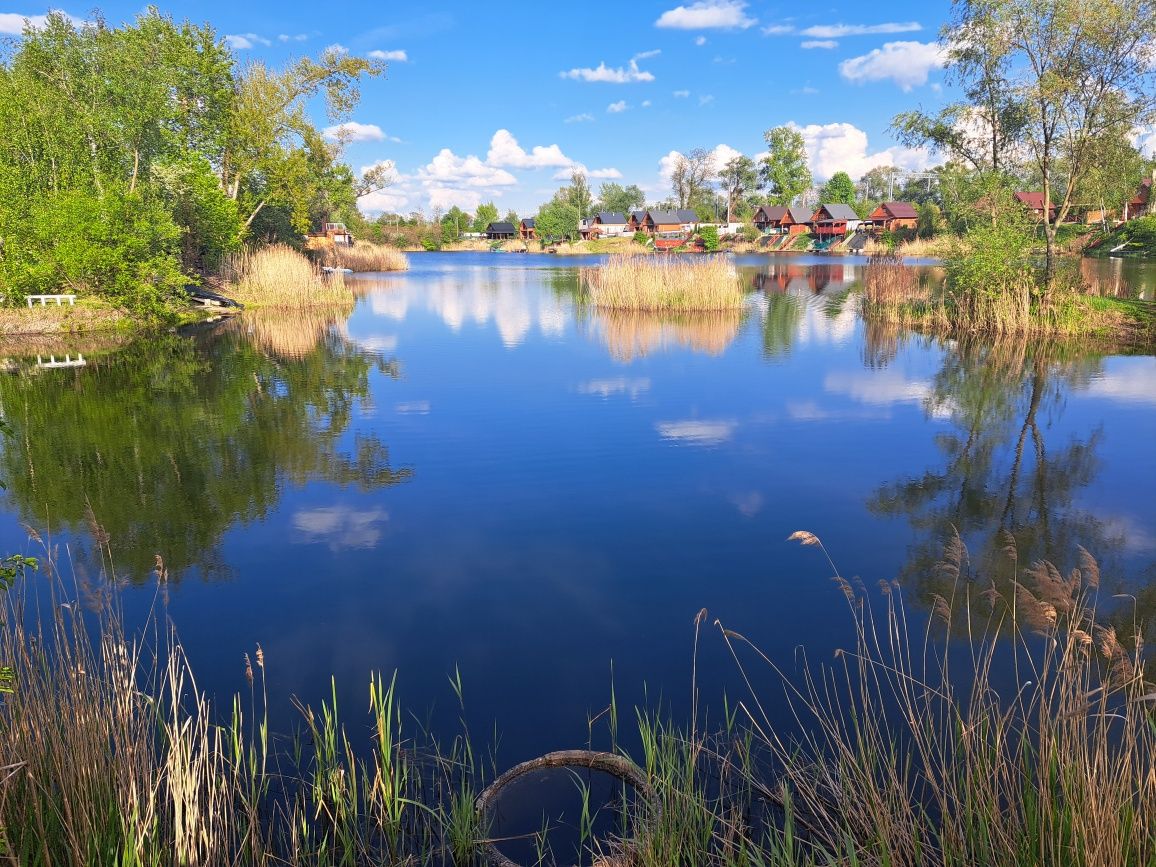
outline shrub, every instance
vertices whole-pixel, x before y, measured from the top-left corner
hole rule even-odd
[[[649,244],[650,236],[646,233],[642,231],[636,231],[633,236],[632,240],[636,243],[643,245]]]
[[[421,237],[420,242],[423,249],[428,252],[436,251],[441,249],[441,243],[440,239],[432,235],[427,234]]]
[[[761,236],[761,232],[752,224],[745,224],[739,232],[739,236],[745,241],[750,242],[756,242]]]
[[[699,231],[699,236],[703,242],[704,248],[707,252],[715,252],[719,249],[720,241],[717,227],[713,226],[702,226]]]

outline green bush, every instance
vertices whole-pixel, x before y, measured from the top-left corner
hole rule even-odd
[[[441,239],[431,234],[421,236],[420,242],[423,249],[428,252],[437,251],[441,249]]]
[[[752,224],[745,224],[739,232],[739,237],[748,242],[756,242],[761,236],[761,232]]]
[[[73,293],[100,297],[140,315],[162,315],[167,303],[180,297],[187,280],[181,271],[178,246],[182,233],[162,202],[123,192],[107,193],[101,198],[85,191],[68,191],[23,203],[22,212],[0,214],[0,237],[4,238],[3,254],[0,258],[0,276],[11,302],[29,294]]]
[[[649,242],[650,236],[646,233],[642,231],[636,231],[633,236],[633,241],[638,244],[645,245]]]
[[[704,248],[707,252],[716,252],[720,246],[718,230],[716,226],[702,226],[699,231],[699,236],[703,242]]]

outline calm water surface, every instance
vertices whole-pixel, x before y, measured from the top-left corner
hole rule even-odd
[[[937,590],[931,566],[953,525],[971,546],[975,580],[983,580],[1001,527],[1016,534],[1023,559],[1049,557],[1070,566],[1078,543],[1099,556],[1112,591],[1135,593],[1146,618],[1156,614],[1156,358],[1026,344],[959,346],[868,329],[856,316],[855,262],[801,258],[738,260],[754,291],[744,316],[665,318],[593,311],[576,300],[578,261],[535,256],[425,254],[404,275],[356,278],[360,298],[350,312],[287,317],[249,315],[217,328],[87,355],[82,367],[49,369],[13,349],[0,383],[0,404],[16,435],[3,448],[2,550],[38,552],[21,525],[48,531],[92,593],[102,588],[87,512],[107,531],[129,618],[139,623],[157,599],[156,554],[170,571],[166,602],[204,686],[221,695],[243,688],[242,654],[264,647],[276,715],[291,720],[290,694],[315,702],[328,695],[330,675],[348,711],[363,710],[370,670],[398,671],[403,703],[453,733],[459,712],[447,678],[459,666],[474,730],[501,730],[500,765],[586,741],[586,717],[607,705],[613,679],[621,706],[661,700],[679,714],[688,705],[693,618],[702,607],[785,663],[801,643],[818,659],[848,639],[844,602],[818,552],[784,542],[796,528],[819,533],[844,573],[874,582],[899,577],[919,607]],[[704,640],[700,669],[709,697],[737,688],[732,665],[714,637]]]

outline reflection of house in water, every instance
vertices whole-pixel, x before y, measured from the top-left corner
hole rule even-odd
[[[841,264],[818,263],[814,264],[771,263],[766,271],[758,273],[754,279],[754,288],[759,291],[798,294],[832,294],[845,291],[850,288],[854,267]]]

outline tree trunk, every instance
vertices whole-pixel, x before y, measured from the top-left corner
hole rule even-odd
[[[256,207],[246,220],[244,225],[246,229],[250,226],[253,221],[266,204],[266,200],[262,200]]]

